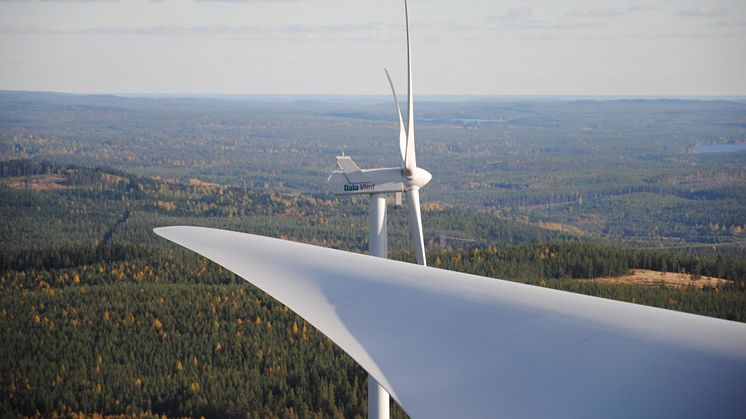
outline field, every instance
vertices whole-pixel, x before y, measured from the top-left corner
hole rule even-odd
[[[604,277],[593,279],[597,282],[615,284],[626,284],[655,287],[662,287],[685,288],[689,287],[701,289],[705,287],[714,288],[730,285],[730,281],[719,278],[704,276],[696,276],[689,274],[656,271],[641,269],[632,269],[629,274],[611,277]]]

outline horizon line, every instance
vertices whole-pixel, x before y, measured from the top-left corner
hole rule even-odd
[[[147,98],[156,99],[179,98],[218,99],[250,99],[254,98],[277,99],[290,100],[294,98],[357,99],[373,99],[390,98],[390,94],[352,93],[216,93],[210,93],[136,92],[86,92],[14,89],[0,89],[0,94],[14,93],[19,94],[50,94],[76,96],[109,96],[125,98]],[[415,96],[422,98],[437,98],[451,100],[498,99],[518,99],[522,98],[566,100],[579,99],[611,100],[618,99],[652,99],[703,100],[746,100],[746,95],[703,95],[681,94],[674,95],[652,94],[451,94],[423,93]]]

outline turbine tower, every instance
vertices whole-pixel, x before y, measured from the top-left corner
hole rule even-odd
[[[411,60],[411,47],[409,29],[407,4],[405,0],[405,18],[407,49],[407,123],[405,127],[393,82],[388,71],[384,69],[391,89],[399,122],[399,147],[402,160],[402,167],[369,169],[360,169],[349,156],[336,156],[340,170],[332,172],[328,180],[329,190],[336,195],[369,195],[369,254],[387,259],[387,224],[386,193],[406,194],[409,217],[410,230],[417,264],[422,265],[426,264],[419,194],[419,189],[424,186],[431,180],[432,176],[429,172],[417,166],[415,148],[412,69]],[[369,374],[368,385],[369,394],[368,409],[368,418],[373,419],[389,419],[389,393]]]

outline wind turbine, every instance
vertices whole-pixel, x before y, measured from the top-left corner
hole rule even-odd
[[[424,241],[419,194],[419,189],[423,187],[432,179],[432,175],[424,169],[417,167],[415,145],[411,46],[407,4],[405,0],[405,20],[407,47],[407,123],[405,127],[394,85],[388,70],[384,69],[391,89],[399,122],[399,148],[402,162],[400,167],[362,170],[349,156],[336,156],[340,170],[332,172],[327,181],[330,191],[336,195],[369,195],[369,255],[387,258],[387,224],[386,193],[406,194],[409,216],[410,232],[417,264],[426,265]],[[390,419],[389,394],[385,389],[373,376],[369,374],[368,383],[368,419]]]
[[[399,146],[402,163],[400,167],[388,168],[362,169],[348,156],[336,156],[340,170],[332,172],[328,179],[329,190],[336,195],[370,195],[370,224],[369,253],[374,256],[387,257],[386,206],[385,202],[386,194],[395,193],[402,193],[406,195],[412,241],[417,264],[426,265],[423,231],[420,205],[419,190],[432,180],[432,176],[428,171],[417,166],[415,147],[414,124],[413,91],[410,37],[407,4],[405,0],[405,16],[407,47],[407,78],[408,82],[407,99],[407,125],[405,126],[393,82],[387,70],[385,71],[393,96],[399,123]]]

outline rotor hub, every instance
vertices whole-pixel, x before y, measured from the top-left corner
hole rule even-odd
[[[406,190],[418,189],[424,186],[429,183],[432,178],[431,173],[424,169],[416,167],[413,172],[411,176],[404,176],[405,180],[405,184]]]

